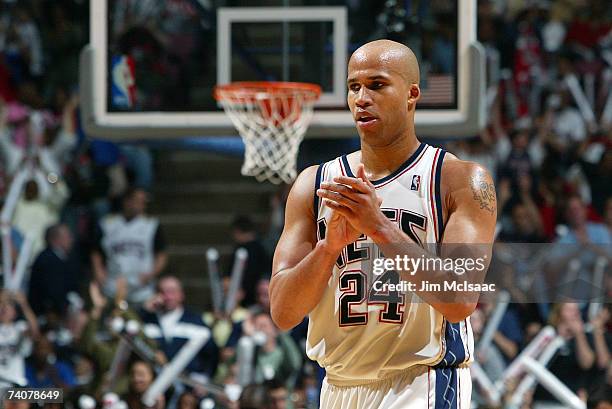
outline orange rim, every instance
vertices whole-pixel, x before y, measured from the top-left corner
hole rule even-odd
[[[275,96],[281,96],[289,94],[304,94],[307,100],[314,100],[318,99],[321,93],[321,88],[318,84],[295,82],[282,82],[260,81],[244,81],[242,82],[236,82],[215,86],[213,94],[214,98],[218,101],[228,99],[232,99],[236,96],[231,94],[231,92],[236,92],[240,94],[240,98],[248,98],[253,97],[259,93],[268,93],[271,98]]]

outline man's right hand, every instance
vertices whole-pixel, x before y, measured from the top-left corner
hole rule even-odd
[[[345,217],[335,210],[332,210],[331,216],[327,223],[325,238],[325,241],[330,251],[340,253],[344,247],[356,241],[361,235],[361,233],[354,229],[349,221]],[[325,206],[326,201],[322,202]]]

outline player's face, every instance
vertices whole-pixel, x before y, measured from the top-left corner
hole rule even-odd
[[[393,65],[380,58],[370,58],[366,56],[360,59],[358,55],[352,59],[349,65],[347,83],[348,90],[347,101],[359,134],[361,138],[367,138],[370,143],[377,141],[387,143],[406,132],[411,124],[409,113],[409,103],[410,87]]]

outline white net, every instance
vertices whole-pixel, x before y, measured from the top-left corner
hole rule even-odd
[[[241,136],[245,145],[245,160],[241,170],[243,175],[252,176],[261,182],[267,180],[276,184],[293,182],[297,175],[296,163],[299,146],[306,132],[313,115],[313,106],[319,95],[320,89],[312,84],[280,83],[242,83],[216,87],[216,98],[222,106]]]

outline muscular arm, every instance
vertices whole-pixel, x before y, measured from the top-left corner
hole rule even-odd
[[[480,256],[484,256],[487,270],[490,262],[497,216],[496,192],[493,181],[489,173],[481,166],[474,163],[461,161],[452,155],[447,155],[443,164],[441,193],[445,201],[444,210],[447,215],[445,227],[442,239],[442,257],[451,256],[444,251],[451,249],[456,243],[477,245],[473,249]],[[456,316],[461,320],[470,315],[476,307],[477,300],[465,304],[455,306],[451,304],[445,307],[452,308],[457,307]]]
[[[476,257],[484,256],[487,269],[491,258],[491,247],[495,228],[497,209],[494,184],[491,177],[485,169],[473,163],[461,161],[452,155],[447,154],[442,167],[441,184],[441,194],[444,199],[444,212],[446,221],[442,238],[442,244],[440,257],[444,258],[457,256],[450,253],[457,252],[469,256],[473,250]],[[451,322],[458,322],[471,315],[477,304],[477,299],[459,294],[450,294],[446,293],[443,300],[435,299],[425,300],[443,315]],[[466,245],[475,244],[474,249],[469,249]],[[467,302],[448,302],[451,300],[464,300]],[[400,231],[394,225],[395,231]],[[451,276],[451,280],[458,278]]]
[[[272,274],[270,285],[271,316],[277,326],[283,330],[287,330],[299,324],[308,313],[314,308],[321,298],[328,283],[335,262],[341,250],[334,250],[325,239],[316,243],[316,227],[313,204],[316,167],[309,167],[299,176],[288,196],[285,215],[285,225],[274,254]]]

